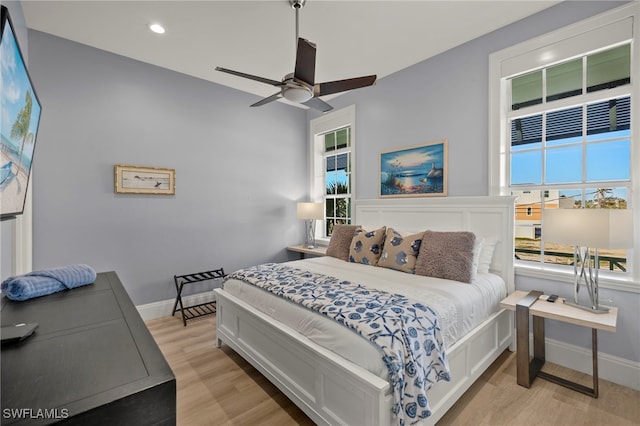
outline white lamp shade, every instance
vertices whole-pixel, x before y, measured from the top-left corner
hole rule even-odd
[[[315,219],[319,220],[324,218],[323,203],[301,202],[297,204],[297,219],[309,219],[313,220]]]
[[[548,209],[544,210],[543,223],[543,239],[548,242],[602,249],[618,249],[629,248],[633,246],[633,234],[632,211],[627,209]]]

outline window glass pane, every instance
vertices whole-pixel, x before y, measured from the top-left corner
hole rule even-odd
[[[582,190],[563,189],[554,191],[558,196],[554,199],[550,200],[545,204],[545,208],[578,208],[582,206]]]
[[[527,74],[511,79],[512,99],[512,110],[516,110],[524,107],[542,103],[542,70]]]
[[[546,79],[547,89],[547,102],[582,94],[582,58],[554,66],[547,69]]]
[[[340,170],[344,173],[346,170],[348,165],[349,159],[348,154],[344,153],[346,154],[341,154],[337,156],[336,157],[336,170]]]
[[[596,188],[585,191],[587,200],[585,204],[587,208],[598,208],[623,209],[627,209],[628,192],[626,188]],[[599,265],[600,269],[607,269],[613,271],[620,271],[625,272],[627,269],[627,251],[624,249],[599,249],[599,254],[600,260]]]
[[[630,83],[630,45],[627,44],[622,46],[592,55],[587,57],[587,91],[590,92],[607,89]]]
[[[622,180],[630,180],[630,140],[624,140],[620,141],[606,142],[588,144],[586,156],[586,178],[588,182],[599,181]]]
[[[349,144],[349,128],[345,128],[345,129],[338,130],[336,133],[336,143],[337,149],[345,148],[350,145]]]
[[[556,209],[561,208],[565,209],[578,208],[582,207],[583,190],[577,189],[567,189],[557,190],[551,190],[551,195],[544,205],[544,209]],[[571,265],[573,262],[573,246],[560,244],[545,240],[544,229],[542,235],[543,245],[542,243],[543,253],[543,262],[562,265]]]
[[[335,213],[334,208],[335,204],[333,198],[328,198],[326,199],[325,208],[325,214],[326,218],[335,217]]]
[[[325,134],[325,152],[327,152],[335,150],[336,148],[335,133],[333,132]]]
[[[327,172],[325,182],[326,180],[326,192],[328,195],[332,195],[337,193],[338,184],[337,181],[337,177],[335,173],[328,173]]]
[[[604,187],[602,188],[593,188],[585,190],[585,206],[588,208],[620,208],[627,209],[628,192],[626,188],[614,187]]]
[[[346,198],[336,198],[335,202],[336,207],[336,211],[335,214],[336,218],[346,218],[348,209],[347,208],[348,203]]]
[[[336,180],[336,194],[349,194],[348,187],[346,176],[342,175],[337,175]]]
[[[325,231],[327,236],[331,236],[335,224],[335,220],[333,219],[327,219],[325,223],[326,227],[325,226]]]
[[[512,120],[511,125],[511,146],[513,151],[520,149],[538,148],[541,146],[542,136],[542,115],[534,115],[536,116],[524,117]]]
[[[326,171],[328,172],[335,171],[337,168],[337,156],[333,155],[326,157]]]
[[[582,182],[582,145],[565,147],[546,150],[545,175],[545,183],[551,183],[555,184],[562,183]]]
[[[542,184],[542,151],[533,151],[531,152],[527,152],[513,153],[511,156],[511,185],[526,184]]]
[[[630,121],[631,117],[630,110],[630,97],[613,99],[593,104],[587,106],[587,141],[609,138],[630,136]]]
[[[540,191],[513,191],[512,195],[517,196],[515,207],[515,255],[518,260],[540,261],[540,244],[536,229],[540,228],[540,218],[541,206]]]
[[[566,109],[547,113],[546,128],[546,135],[547,145],[551,146],[577,142],[582,141],[582,131],[583,127],[582,122],[582,106]]]

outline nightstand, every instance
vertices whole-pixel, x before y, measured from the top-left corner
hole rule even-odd
[[[529,388],[536,376],[596,398],[598,395],[597,330],[603,330],[612,332],[616,331],[618,308],[612,307],[608,313],[598,314],[564,304],[564,299],[559,298],[553,303],[547,301],[540,291],[515,291],[500,303],[501,307],[516,312],[517,377],[518,384]],[[572,382],[560,377],[541,371],[541,369],[545,362],[545,337],[544,322],[545,318],[556,320],[591,328],[592,332],[592,369],[593,387],[589,388],[580,384]],[[533,359],[529,360],[529,316],[533,317]]]
[[[326,246],[317,246],[314,248],[309,248],[305,245],[297,245],[293,246],[287,246],[287,250],[292,252],[296,252],[300,254],[300,259],[304,259],[308,254],[308,256],[317,257],[325,256],[327,248]]]

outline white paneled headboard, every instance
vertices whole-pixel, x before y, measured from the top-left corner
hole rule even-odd
[[[373,229],[384,225],[393,227],[402,232],[418,232],[426,230],[441,231],[470,231],[475,233],[477,237],[494,237],[498,239],[490,271],[504,278],[509,294],[515,290],[514,277],[514,239],[515,197],[509,196],[471,196],[469,197],[448,197],[381,199],[366,199],[356,200],[355,209],[354,224],[362,225],[365,229]]]

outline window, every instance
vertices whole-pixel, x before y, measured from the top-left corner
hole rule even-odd
[[[310,122],[311,155],[310,182],[310,192],[312,201],[324,203],[325,219],[317,224],[322,229],[316,229],[317,239],[329,239],[336,224],[352,224],[352,207],[355,196],[355,181],[354,177],[355,153],[354,141],[355,107],[351,106],[322,116]]]
[[[573,247],[559,245],[544,239],[544,210],[559,208],[600,208],[625,209],[640,205],[638,172],[630,166],[640,161],[638,105],[639,96],[638,37],[633,28],[633,19],[638,17],[638,4],[619,8],[555,32],[492,54],[490,60],[491,121],[490,130],[490,187],[493,194],[516,194],[516,266],[552,271],[559,266],[573,263]],[[640,281],[640,250],[618,249],[600,253],[600,268],[609,271],[610,280]],[[640,243],[636,227],[634,245]]]
[[[334,224],[351,224],[351,184],[352,180],[351,169],[352,154],[351,149],[351,127],[344,127],[324,134],[324,175],[326,193],[324,197],[325,214],[324,229],[324,236],[328,237],[332,235]]]

